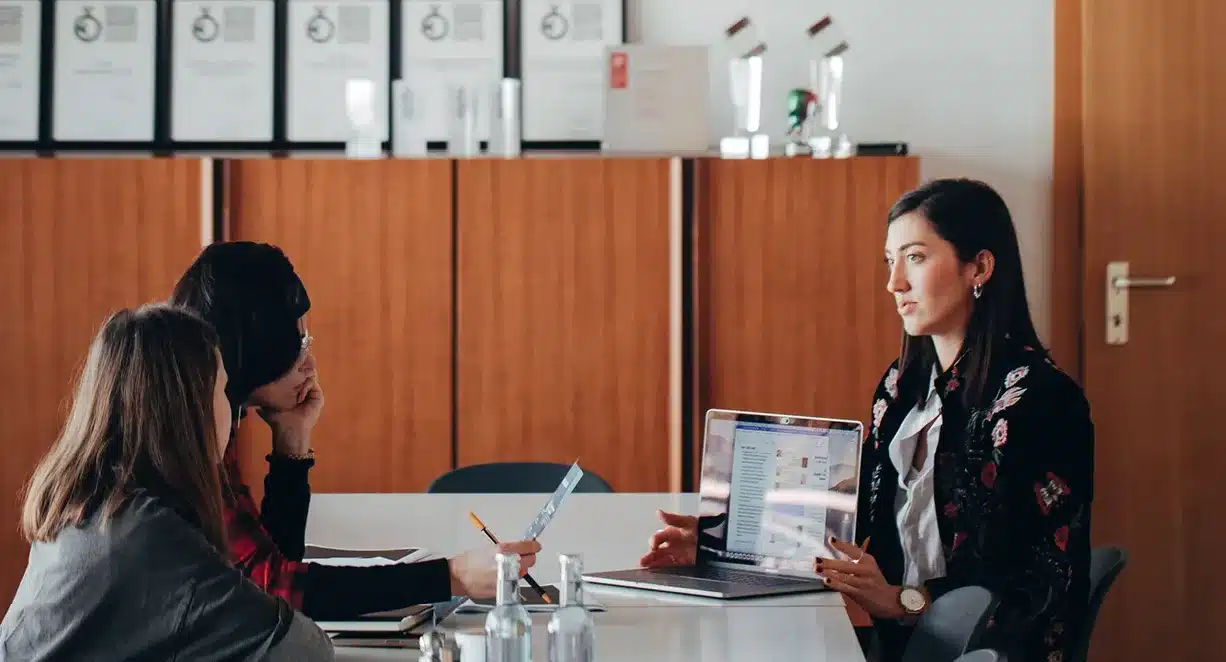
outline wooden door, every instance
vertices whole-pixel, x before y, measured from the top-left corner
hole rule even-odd
[[[670,395],[670,165],[667,159],[580,158],[462,161],[458,163],[457,294],[457,441],[459,466],[502,461],[579,462],[623,492],[664,492],[670,489],[669,407],[676,406]]]
[[[1226,615],[1226,579],[1220,559],[1226,544],[1221,485],[1226,473],[1226,436],[1220,416],[1226,397],[1222,368],[1226,322],[1221,302],[1226,290],[1226,161],[1221,149],[1226,143],[1226,4],[1219,0],[1086,0],[1084,7],[1084,381],[1096,424],[1096,490],[1092,525],[1094,544],[1126,546],[1132,559],[1107,600],[1096,631],[1093,659],[1103,661],[1193,660],[1219,658]],[[1132,277],[1177,277],[1173,286],[1129,290],[1128,344],[1106,344],[1106,269],[1111,261],[1128,261]]]
[[[5,380],[0,405],[0,552],[0,608],[7,608],[26,565],[28,547],[18,533],[20,500],[35,465],[49,449],[64,422],[74,377],[100,324],[116,309],[164,299],[202,246],[201,160],[195,159],[84,159],[0,159],[0,312],[0,373]]]
[[[310,479],[314,492],[422,492],[433,478],[451,468],[452,310],[452,167],[447,160],[252,160],[234,161],[230,175],[230,239],[268,242],[281,246],[308,288],[312,305],[307,320],[327,404],[312,439],[318,458]],[[240,429],[238,438],[245,481],[259,499],[271,444],[268,428],[253,413]]]

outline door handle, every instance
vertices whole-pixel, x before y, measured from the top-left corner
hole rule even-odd
[[[1165,288],[1175,286],[1176,276],[1158,277],[1133,277],[1129,275],[1129,262],[1117,261],[1108,263],[1106,278],[1106,339],[1108,345],[1125,345],[1129,338],[1129,291],[1134,288]]]
[[[1173,286],[1176,281],[1176,277],[1172,276],[1161,278],[1142,278],[1144,277],[1133,278],[1120,276],[1113,279],[1111,284],[1118,289],[1143,288],[1166,287]]]

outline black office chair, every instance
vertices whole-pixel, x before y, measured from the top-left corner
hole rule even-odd
[[[999,601],[998,597],[986,588],[978,586],[965,586],[946,593],[932,603],[920,618],[909,639],[902,658],[903,662],[955,662],[961,656],[978,648],[986,629],[987,624]]]
[[[436,478],[427,489],[428,493],[474,494],[479,493],[553,493],[569,469],[571,465],[545,462],[505,462],[472,465],[455,469]],[[584,468],[584,474],[573,490],[578,493],[614,493],[613,489],[603,478]]]
[[[1126,550],[1116,547],[1091,548],[1090,559],[1089,597],[1085,620],[1074,644],[1070,662],[1086,662],[1096,621],[1102,605],[1109,590],[1127,564],[1128,554]]]
[[[956,662],[1006,662],[1006,656],[992,649],[980,649],[965,654],[959,657]]]

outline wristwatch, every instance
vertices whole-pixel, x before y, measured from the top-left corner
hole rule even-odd
[[[927,605],[927,599],[922,591],[914,587],[904,586],[901,591],[899,597],[900,604],[908,616],[914,616],[919,614],[924,610]]]

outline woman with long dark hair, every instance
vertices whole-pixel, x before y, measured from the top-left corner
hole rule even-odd
[[[1085,396],[1077,384],[1056,367],[1038,339],[1029,311],[1017,235],[1006,204],[989,185],[965,179],[935,180],[901,197],[889,212],[885,260],[888,288],[905,328],[900,356],[887,370],[872,397],[871,426],[862,450],[856,541],[831,541],[845,559],[816,559],[816,568],[827,584],[864,608],[874,619],[873,655],[880,660],[898,660],[917,619],[935,599],[958,586],[979,585],[994,591],[1001,601],[991,621],[987,645],[1009,652],[1011,659],[1061,661],[1080,630],[1088,596],[1090,513],[1093,489],[1093,426]],[[698,518],[661,512],[667,528],[657,533],[641,563],[649,567],[694,562]]]
[[[219,465],[231,430],[226,392],[227,378],[214,331],[205,321],[187,311],[162,304],[117,312],[104,323],[90,348],[65,426],[29,482],[22,515],[22,531],[32,544],[26,572],[0,627],[0,660],[119,659],[268,660],[331,660],[333,650],[329,639],[317,626],[283,600],[268,595],[228,563]]]

